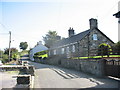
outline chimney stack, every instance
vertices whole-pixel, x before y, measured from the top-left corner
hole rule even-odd
[[[42,41],[40,41],[36,43],[38,44],[36,45],[41,45],[42,43]]]
[[[73,36],[74,35],[74,31],[72,27],[72,30],[70,26],[70,29],[68,31],[69,37]]]
[[[92,18],[89,20],[90,24],[90,29],[98,28],[98,26],[97,19]]]
[[[56,40],[61,40],[61,36],[56,36]]]

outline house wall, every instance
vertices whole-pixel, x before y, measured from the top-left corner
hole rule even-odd
[[[89,49],[90,53],[89,51],[90,55],[90,56],[94,56],[97,55],[98,46],[102,43],[105,43],[111,46],[113,45],[113,42],[111,41],[102,34],[100,34],[102,33],[95,29],[90,33],[89,38]],[[97,39],[99,40],[93,40],[93,34],[97,34]]]
[[[78,46],[79,50],[80,53],[79,53],[81,57],[88,56],[88,40],[89,42],[88,36],[86,36],[80,41],[79,42],[79,48]]]
[[[110,45],[111,47],[113,44],[113,42],[111,41],[102,34],[100,34],[102,33],[95,29],[91,32],[90,33],[90,34],[83,38],[79,43],[80,43],[79,46],[80,50],[79,48],[80,52],[80,56],[88,56],[88,52],[89,54],[89,56],[96,56],[98,51],[96,50],[98,50],[98,46],[102,43],[105,43]],[[97,40],[93,40],[93,34],[96,34],[97,36]],[[89,53],[88,51],[89,49]]]

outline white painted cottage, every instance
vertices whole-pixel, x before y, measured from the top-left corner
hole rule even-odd
[[[31,49],[29,54],[30,60],[34,61],[34,57],[33,59],[34,54],[41,51],[48,50],[48,48],[42,44],[41,40],[40,43],[39,41],[35,47]]]

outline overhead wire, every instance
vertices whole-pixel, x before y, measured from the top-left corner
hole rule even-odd
[[[102,24],[104,24],[103,19],[105,21],[107,19],[111,12],[116,6],[117,4],[118,6],[118,1],[116,1],[116,3],[108,10],[106,14],[102,16],[100,21],[98,21]],[[114,14],[114,13],[113,12],[113,14]],[[111,14],[111,16],[112,16],[112,15]],[[99,16],[98,17],[99,19]]]
[[[4,24],[0,22],[0,24],[5,30],[10,31]]]
[[[10,33],[0,33],[0,35],[8,35]]]

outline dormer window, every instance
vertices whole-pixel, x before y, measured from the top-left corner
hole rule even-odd
[[[98,34],[93,34],[93,40],[98,40],[97,35]]]

